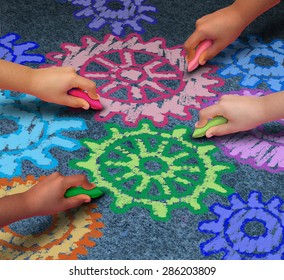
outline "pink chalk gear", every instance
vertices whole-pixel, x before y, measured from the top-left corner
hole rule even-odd
[[[199,58],[202,53],[212,45],[213,41],[211,40],[203,40],[198,46],[196,50],[195,56],[192,61],[189,62],[187,68],[188,72],[190,72],[196,69],[199,65]]]
[[[68,94],[69,94],[73,96],[78,97],[84,99],[89,103],[91,108],[95,110],[102,110],[103,108],[103,107],[99,100],[94,100],[89,97],[87,93],[79,89],[75,88],[74,88],[70,90],[69,89]]]

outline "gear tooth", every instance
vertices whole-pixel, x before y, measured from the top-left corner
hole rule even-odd
[[[152,213],[154,217],[161,219],[166,219],[168,216],[168,210],[167,206],[163,203],[159,202],[155,202],[157,203],[152,203]]]
[[[118,135],[120,135],[120,134],[119,130],[115,127],[112,127],[108,126],[109,128],[109,132],[111,132],[112,136],[115,137]],[[111,139],[111,136],[110,137]]]
[[[181,128],[179,129],[175,129],[173,132],[172,137],[179,139],[180,138],[185,136],[188,132],[189,131],[185,128]]]
[[[126,207],[124,206],[131,205],[133,201],[133,198],[129,196],[123,194],[119,194],[119,197],[116,197],[115,202],[115,206],[120,209],[122,209]]]
[[[89,139],[82,141],[82,144],[93,150],[96,150],[99,146],[100,148],[100,145],[94,142]]]
[[[263,204],[262,200],[262,196],[260,192],[254,191],[252,192],[251,192],[248,198],[248,204],[252,207],[261,207]]]

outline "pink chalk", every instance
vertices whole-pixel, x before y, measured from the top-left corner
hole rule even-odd
[[[70,90],[69,89],[68,94],[69,94],[73,96],[78,97],[84,99],[89,103],[91,108],[95,110],[102,110],[103,108],[103,107],[99,100],[95,100],[90,98],[87,93],[79,89],[75,88],[74,88]]]
[[[196,50],[195,56],[192,61],[191,60],[188,64],[188,72],[190,72],[196,69],[199,65],[199,58],[202,53],[212,45],[213,41],[211,40],[203,40],[198,46]]]

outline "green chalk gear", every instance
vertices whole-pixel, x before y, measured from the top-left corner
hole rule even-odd
[[[94,188],[90,190],[84,189],[84,188],[80,186],[81,187],[72,187],[70,188],[65,192],[65,196],[66,198],[82,194],[85,194],[91,197],[92,198],[97,198],[103,195],[103,192],[97,187]]]
[[[224,124],[228,122],[229,121],[225,118],[221,116],[216,116],[207,122],[207,123],[204,127],[198,128],[195,129],[192,136],[194,138],[199,138],[205,136],[207,130],[212,127]]]

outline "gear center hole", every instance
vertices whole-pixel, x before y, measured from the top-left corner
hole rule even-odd
[[[267,230],[266,229],[265,225],[264,225],[263,221],[255,220],[251,220],[253,221],[249,221],[245,224],[244,229],[245,233],[251,238],[258,238],[261,236],[265,235]]]
[[[257,56],[254,60],[254,62],[258,65],[262,67],[272,67],[276,65],[276,63],[272,58],[264,56]]]
[[[153,157],[149,156],[151,157],[142,158],[140,161],[140,168],[145,172],[149,174],[149,173],[153,175],[156,174],[160,174],[163,172],[167,172],[169,168],[168,164],[161,159],[157,157]]]
[[[156,161],[152,160],[148,160],[150,161],[145,162],[145,165],[144,163],[145,168],[151,172],[155,172],[160,171],[162,167],[160,163]]]

